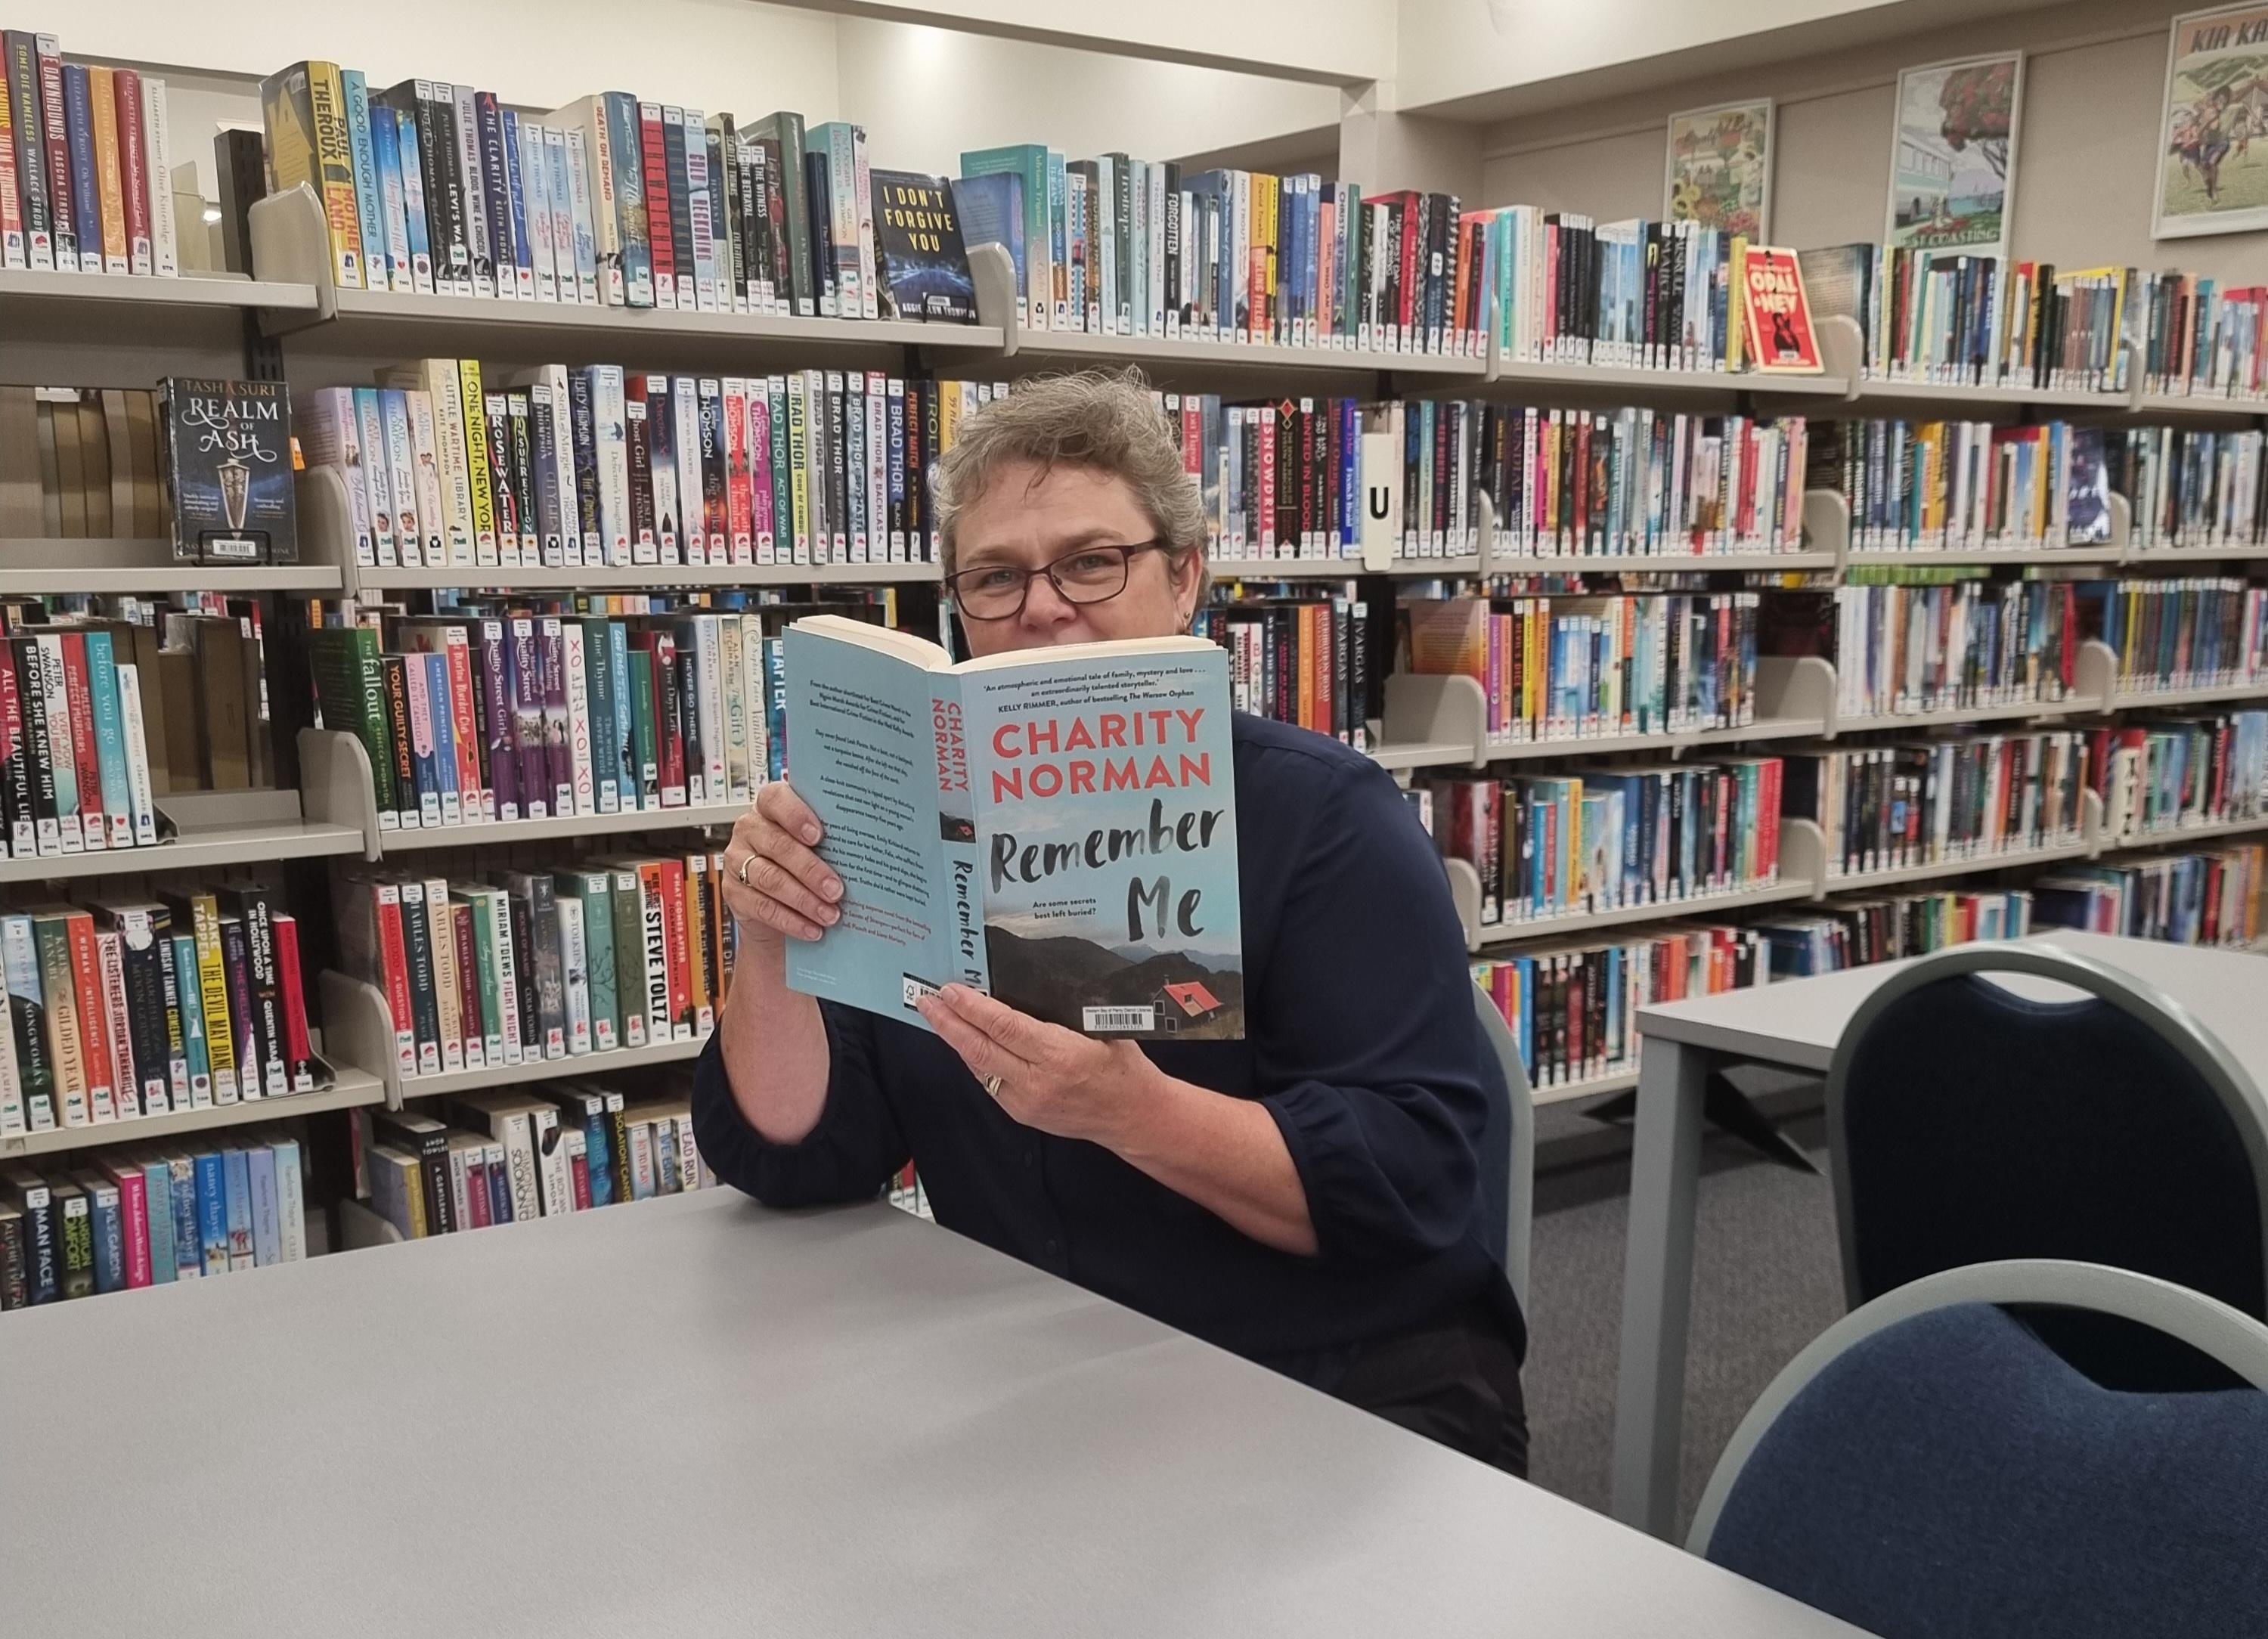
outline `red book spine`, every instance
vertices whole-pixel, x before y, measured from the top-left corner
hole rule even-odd
[[[489,1195],[486,1162],[475,1161],[468,1165],[467,1194],[468,1220],[472,1228],[489,1227],[493,1221]]]
[[[670,1020],[674,1034],[681,1031],[688,1037],[694,1031],[691,998],[689,948],[684,897],[685,874],[681,859],[666,858],[661,861],[662,903]]]
[[[107,820],[102,810],[102,787],[84,635],[74,632],[62,636],[69,717],[68,753],[75,767],[79,812],[87,850],[99,850],[107,847]],[[50,724],[51,741],[60,745]]]
[[[314,1084],[313,1060],[306,1013],[296,920],[291,914],[276,914],[271,923],[276,948],[276,975],[284,1028],[285,1059],[290,1087],[294,1092],[313,1090]]]
[[[378,894],[377,923],[378,944],[382,972],[379,977],[387,998],[391,1021],[395,1033],[398,1072],[404,1077],[416,1073],[414,1017],[399,891],[393,884],[377,885],[372,891]]]
[[[494,787],[482,767],[482,738],[478,726],[468,633],[461,626],[449,628],[446,649],[451,687],[451,705],[458,771],[458,783],[467,820],[497,818]]]
[[[75,912],[64,920],[72,970],[81,1049],[85,1062],[90,1111],[114,1110],[114,1090],[115,1086],[107,1027],[108,1010],[100,975],[98,951],[91,915]]]
[[[659,106],[640,103],[639,109],[643,166],[648,209],[650,246],[657,305],[674,306],[676,266],[669,208],[670,189],[666,149]]]
[[[460,1040],[465,1062],[469,1068],[484,1063],[486,1033],[481,999],[475,915],[471,905],[458,903],[451,907],[451,926],[455,949],[460,1020]]]
[[[122,195],[131,273],[146,276],[153,272],[151,217],[151,182],[148,173],[141,83],[137,72],[122,68],[114,70],[114,92],[120,129]]]
[[[153,1282],[147,1213],[148,1209],[146,1178],[136,1165],[127,1165],[105,1169],[106,1174],[117,1185],[124,1246],[126,1283],[129,1289],[148,1286]]]
[[[580,1151],[571,1154],[571,1162],[574,1209],[578,1211],[591,1209],[593,1203],[591,1194],[587,1153]]]

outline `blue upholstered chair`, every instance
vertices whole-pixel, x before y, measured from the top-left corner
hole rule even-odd
[[[1829,1073],[1827,1110],[1846,1297],[1854,1308],[1918,1277],[1969,1263],[2036,1256],[2089,1261],[2150,1274],[2213,1296],[2258,1319],[2268,1316],[2268,1106],[2237,1062],[2176,1001],[2098,960],[2035,944],[1976,944],[1938,952],[1903,969],[1873,994],[1844,1032]],[[2038,975],[2086,993],[2074,1001],[2034,1001],[1985,979],[1990,972]],[[2261,1001],[2268,1008],[2268,962],[2262,965]]]
[[[2268,1632],[2268,1327],[2203,1295],[2147,1276],[2095,1265],[2021,1260],[1969,1266],[1914,1281],[1849,1314],[1804,1350],[1773,1382],[1735,1432],[1706,1489],[1688,1545],[1707,1559],[1889,1639],[2252,1639]],[[2223,1387],[2174,1393],[2114,1391],[2088,1379],[2042,1340],[2029,1321],[2073,1310],[2155,1332],[2198,1356]]]
[[[1501,1247],[1506,1275],[1525,1315],[1528,1306],[1533,1197],[1535,1121],[1532,1094],[1514,1038],[1491,996],[1476,986],[1473,989],[1483,1034],[1502,1071],[1505,1098],[1499,1102],[1491,1089],[1491,1106],[1482,1140],[1482,1186],[1491,1232],[1491,1244]],[[1506,1160],[1501,1171],[1486,1162],[1501,1154]]]

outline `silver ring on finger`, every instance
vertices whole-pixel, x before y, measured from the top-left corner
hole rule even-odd
[[[744,888],[750,886],[749,878],[749,869],[755,862],[755,855],[751,852],[744,855],[735,872],[737,879]]]

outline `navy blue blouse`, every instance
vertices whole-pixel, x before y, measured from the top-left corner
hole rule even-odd
[[[1522,1324],[1487,1231],[1476,1158],[1491,1086],[1502,1079],[1476,1020],[1468,960],[1438,856],[1389,775],[1360,753],[1314,732],[1241,714],[1233,718],[1248,1038],[1145,1047],[1168,1075],[1266,1106],[1279,1127],[1305,1187],[1320,1252],[1306,1258],[1270,1249],[1095,1144],[1021,1127],[999,1110],[942,1040],[915,1025],[822,1003],[833,1066],[820,1123],[792,1146],[766,1142],[746,1123],[732,1098],[719,1043],[712,1041],[697,1066],[694,1106],[698,1143],[716,1174],[773,1207],[870,1199],[911,1158],[939,1223],[1233,1351],[1279,1363],[1440,1320],[1476,1301],[1500,1314],[1522,1349]]]

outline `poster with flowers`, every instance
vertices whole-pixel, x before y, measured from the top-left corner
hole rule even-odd
[[[1674,114],[1669,117],[1664,214],[1669,222],[1691,221],[1757,242],[1768,237],[1773,102],[1765,99]]]
[[[2021,90],[2022,55],[2014,53],[1909,68],[1898,78],[1890,192],[1885,234],[1886,247],[1928,250],[1974,249],[2005,255],[2013,224],[2013,185]]]

